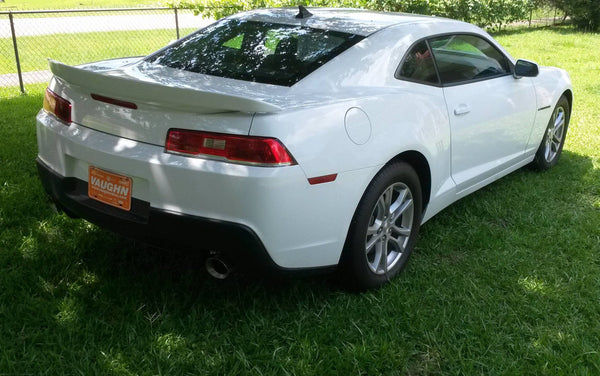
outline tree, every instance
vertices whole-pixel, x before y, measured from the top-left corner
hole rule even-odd
[[[298,5],[324,7],[338,7],[361,8],[382,11],[390,11],[442,16],[474,23],[482,27],[492,26],[498,28],[508,23],[526,19],[536,0],[299,0],[244,0],[240,1],[228,0],[167,0],[167,4],[174,7],[193,9],[197,14],[201,14],[206,17],[221,18],[241,11],[265,7],[293,7]],[[580,1],[600,1],[600,0],[576,0]]]

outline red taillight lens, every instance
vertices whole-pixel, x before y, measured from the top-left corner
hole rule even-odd
[[[138,109],[137,104],[131,102],[120,100],[113,98],[100,95],[92,93],[91,96],[93,99],[106,103],[131,109]]]
[[[44,110],[54,115],[59,119],[67,123],[71,123],[71,110],[72,106],[70,102],[63,98],[58,95],[51,90],[47,88],[45,94],[44,98],[43,105]]]
[[[293,165],[297,163],[284,146],[277,139],[271,138],[248,136],[240,136],[207,132],[178,129],[170,129],[167,136],[166,151],[198,156],[212,156],[235,162],[252,164],[276,166]]]
[[[336,174],[333,174],[316,177],[308,178],[308,180],[309,184],[313,185],[331,182],[336,180],[337,176],[337,172]]]

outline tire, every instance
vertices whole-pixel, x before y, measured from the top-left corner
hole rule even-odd
[[[551,116],[547,127],[540,145],[530,166],[539,171],[547,170],[557,164],[563,148],[568,128],[570,117],[570,108],[569,103],[565,96],[561,96],[554,109]]]
[[[415,245],[422,217],[422,194],[420,181],[414,169],[405,162],[396,162],[385,167],[380,171],[367,188],[357,207],[350,226],[340,264],[340,276],[344,285],[351,290],[364,290],[381,286],[399,273],[405,265]]]

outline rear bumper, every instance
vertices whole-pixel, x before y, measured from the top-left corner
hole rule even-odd
[[[37,165],[40,179],[46,191],[57,206],[71,216],[83,218],[97,225],[128,237],[161,247],[185,247],[207,252],[213,251],[221,253],[235,263],[250,269],[278,271],[294,269],[282,268],[274,263],[259,238],[249,227],[236,223],[182,214],[154,208],[147,202],[133,198],[131,211],[127,212],[98,202],[89,198],[87,194],[88,185],[85,181],[72,177],[64,177],[55,172],[38,158]]]
[[[188,157],[165,153],[164,146],[145,143],[106,133],[74,123],[67,125],[41,110],[37,118],[38,159],[45,167],[56,175],[58,183],[45,183],[47,190],[64,210],[103,226],[147,242],[170,244],[183,242],[197,249],[216,250],[238,248],[242,252],[251,252],[256,259],[266,252],[268,260],[284,270],[329,267],[338,264],[357,199],[362,193],[364,182],[369,180],[373,169],[361,169],[340,173],[335,181],[323,184],[310,185],[300,165],[272,168],[234,164],[221,161]],[[87,184],[90,166],[132,178],[132,212],[127,212],[95,202],[87,197]]]

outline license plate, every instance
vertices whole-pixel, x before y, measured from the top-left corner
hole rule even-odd
[[[109,172],[93,166],[89,166],[88,196],[93,199],[118,208],[127,211],[131,210],[131,201],[132,181],[129,177]]]

